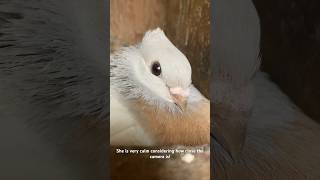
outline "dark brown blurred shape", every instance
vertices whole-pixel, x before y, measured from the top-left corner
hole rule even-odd
[[[280,1],[274,0],[254,0],[258,12],[261,20],[262,34],[261,38],[262,42],[262,58],[263,56],[262,66],[263,70],[269,73],[271,77],[294,102],[306,113],[315,120],[320,122],[320,60],[320,13],[319,9],[320,5],[320,1],[316,0],[303,1],[301,0],[284,0]]]

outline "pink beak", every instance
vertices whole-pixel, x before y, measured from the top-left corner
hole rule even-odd
[[[187,105],[187,101],[189,94],[189,89],[184,89],[180,87],[176,87],[172,88],[169,88],[169,90],[173,100],[178,107],[182,110],[186,110],[185,109]]]

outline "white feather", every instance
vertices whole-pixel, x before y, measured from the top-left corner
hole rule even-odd
[[[110,98],[110,105],[111,109],[110,114],[110,143],[113,145],[145,145],[149,146],[154,144],[154,143],[150,136],[146,134],[144,130],[137,120],[135,116],[128,108],[125,102],[117,92],[111,89]]]

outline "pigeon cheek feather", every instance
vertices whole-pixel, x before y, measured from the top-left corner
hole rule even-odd
[[[134,73],[131,75],[135,77],[136,81],[140,83],[142,87],[149,89],[153,94],[155,96],[157,96],[167,101],[172,102],[170,94],[168,91],[166,86],[162,79],[159,78],[150,73],[149,67],[145,62],[141,60],[131,64],[134,68]]]
[[[178,106],[180,110],[185,110],[185,109],[187,105],[187,101],[189,94],[189,87],[185,88],[179,87],[168,87],[164,81],[164,80],[158,77],[157,77],[150,73],[149,66],[144,62],[140,62],[138,66],[139,67],[136,67],[137,71],[135,71],[135,75],[140,82],[145,87],[149,89],[153,92],[155,96],[159,96],[161,98]]]

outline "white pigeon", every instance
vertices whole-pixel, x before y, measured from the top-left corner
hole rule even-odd
[[[110,141],[111,145],[144,145],[148,146],[157,145],[172,145],[176,144],[185,145],[201,145],[209,143],[210,135],[210,102],[192,85],[191,76],[191,67],[185,55],[178,50],[170,41],[161,29],[157,29],[146,32],[141,43],[135,46],[127,47],[123,48],[111,55],[110,60],[110,67],[111,71],[110,84],[111,89],[110,94],[110,122]]]

